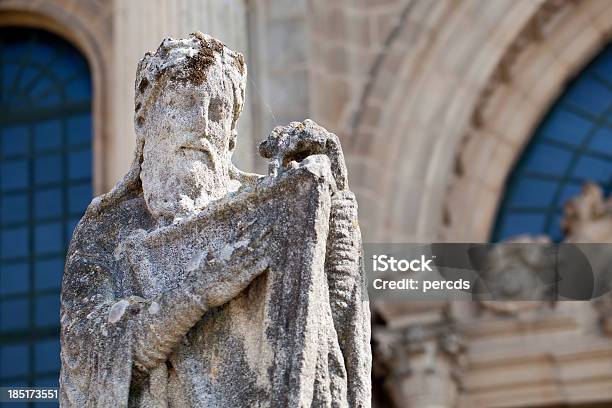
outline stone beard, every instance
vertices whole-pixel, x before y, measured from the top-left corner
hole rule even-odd
[[[268,176],[245,173],[235,168],[230,160],[236,141],[236,123],[244,102],[246,71],[243,57],[207,35],[196,33],[183,40],[165,39],[154,54],[146,54],[137,69],[135,109],[136,149],[132,167],[110,192],[94,199],[76,229],[69,248],[62,287],[60,403],[61,407],[370,407],[370,320],[355,197],[349,190],[343,154],[337,137],[309,120],[275,128],[260,147],[260,153],[270,161]]]

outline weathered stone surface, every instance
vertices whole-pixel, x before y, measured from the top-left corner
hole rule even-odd
[[[165,39],[155,54],[146,54],[137,71],[135,118],[137,146],[131,170],[110,192],[93,200],[75,231],[67,257],[62,292],[62,339],[61,406],[68,407],[365,407],[370,406],[370,324],[355,197],[349,190],[343,155],[337,137],[310,121],[276,128],[260,148],[264,156],[272,159],[268,177],[244,173],[233,167],[230,158],[236,142],[236,122],[243,106],[246,72],[243,57],[208,36],[198,33],[182,40]]]
[[[567,236],[566,241],[577,243],[612,243],[612,198],[605,198],[602,188],[594,182],[584,184],[581,194],[568,201],[565,205],[562,226]],[[594,300],[593,304],[600,314],[600,323],[602,332],[608,335],[612,335],[612,277],[609,271],[612,263],[612,256],[607,245],[595,245],[588,254],[591,261],[595,266],[596,279],[600,281],[604,288],[605,294]]]
[[[586,183],[583,187],[581,194],[571,199],[565,204],[564,215],[562,222],[562,227],[567,236],[566,241],[571,242],[612,243],[612,199],[605,199],[601,187],[594,183]]]

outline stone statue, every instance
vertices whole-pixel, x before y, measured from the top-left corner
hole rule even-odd
[[[338,138],[309,120],[276,128],[259,148],[263,156],[270,159],[270,173],[267,177],[240,172],[230,161],[236,141],[236,124],[244,102],[246,67],[243,57],[209,36],[196,33],[183,40],[165,39],[154,54],[147,53],[138,66],[136,83],[135,122],[137,145],[131,170],[108,193],[94,199],[76,229],[67,256],[62,290],[61,317],[61,407],[370,407],[370,323],[355,197],[348,189],[346,169]]]
[[[566,242],[593,243],[612,243],[612,199],[606,199],[602,190],[598,185],[592,182],[588,182],[582,188],[581,193],[567,202],[564,207],[564,216],[561,223],[561,226],[566,235]]]

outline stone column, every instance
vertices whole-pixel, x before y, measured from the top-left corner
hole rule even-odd
[[[374,376],[382,379],[384,389],[395,407],[418,408],[452,408],[456,406],[458,398],[459,375],[464,359],[464,347],[461,337],[453,331],[452,324],[445,318],[432,320],[423,314],[414,317],[408,326],[394,328],[392,324],[385,327],[375,327],[373,332],[375,341],[374,352]]]
[[[113,0],[114,32],[112,80],[111,84],[113,124],[107,151],[103,157],[109,185],[104,187],[108,190],[117,179],[126,172],[131,161],[135,140],[133,125],[133,112],[135,69],[139,60],[146,51],[155,51],[161,40],[166,37],[181,38],[192,32],[199,31],[209,34],[221,40],[231,48],[248,56],[245,0]],[[239,139],[233,161],[242,169],[252,170],[255,151],[250,122],[250,110],[247,103],[239,123]],[[258,135],[258,140],[267,135]]]
[[[608,336],[612,336],[612,294],[608,293],[597,300],[593,303],[599,314],[599,322],[601,327],[602,333]]]

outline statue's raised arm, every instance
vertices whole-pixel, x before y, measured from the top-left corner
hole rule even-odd
[[[244,102],[246,68],[243,57],[209,36],[197,33],[184,40],[165,39],[155,53],[145,55],[137,69],[135,108],[136,148],[132,167],[110,192],[93,200],[75,231],[68,253],[62,288],[60,405],[67,407],[370,407],[370,325],[355,198],[348,188],[346,167],[338,138],[309,120],[276,128],[259,148],[263,156],[270,159],[270,173],[266,176],[244,173],[235,168],[230,160],[237,140],[236,124]]]

